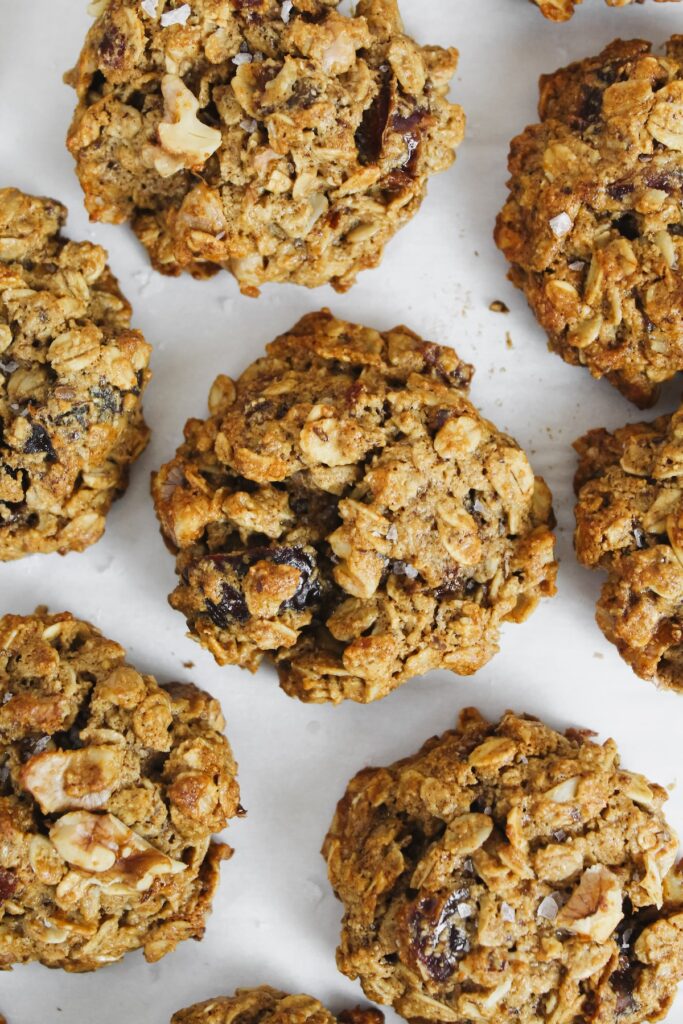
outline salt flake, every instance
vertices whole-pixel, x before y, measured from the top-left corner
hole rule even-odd
[[[191,13],[190,5],[184,4],[175,9],[169,11],[162,14],[160,21],[162,27],[167,27],[176,24],[185,25]]]
[[[568,264],[569,269],[574,271],[578,271],[582,269],[585,265],[584,261],[580,260],[576,260]]]
[[[514,922],[516,918],[516,914],[515,909],[506,902],[502,902],[501,907],[501,913],[502,919],[508,922]]]
[[[398,531],[396,525],[392,524],[386,534],[386,539],[391,542],[397,541],[398,537]]]
[[[257,121],[254,119],[244,119],[239,122],[239,126],[244,130],[252,134],[257,128]]]
[[[238,52],[232,59],[232,63],[238,66],[244,64],[252,62],[253,58],[252,54],[247,52]]]
[[[144,12],[151,18],[156,18],[157,14],[158,0],[141,0],[141,7]]]
[[[566,212],[563,212],[550,219],[549,224],[553,233],[557,238],[561,238],[570,232],[573,226],[573,222]]]
[[[552,921],[556,918],[559,908],[555,899],[551,896],[546,896],[541,902],[537,911],[537,916]]]
[[[292,0],[283,0],[281,7],[281,19],[285,24],[289,23],[293,6]]]
[[[473,908],[469,904],[463,903],[458,903],[457,909],[459,916],[464,919],[471,917],[473,913]]]

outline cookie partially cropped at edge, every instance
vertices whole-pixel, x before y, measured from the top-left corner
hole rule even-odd
[[[68,613],[49,615],[40,609],[30,617],[8,615],[0,620],[0,970],[33,960],[74,972],[95,970],[142,946],[147,961],[157,961],[185,938],[202,938],[222,860],[232,855],[229,847],[211,840],[239,810],[235,763],[222,730],[225,725],[218,702],[190,683],[162,685],[126,664],[124,648]]]
[[[608,576],[597,605],[596,619],[603,632],[639,676],[666,688],[683,692],[683,408],[648,422],[630,424],[611,433],[603,429],[592,430],[574,444],[580,458],[575,481],[577,495],[575,545],[578,560],[587,567],[606,569]]]
[[[151,348],[139,331],[130,329],[131,310],[108,266],[106,250],[89,242],[70,242],[60,234],[68,211],[54,199],[30,196],[10,187],[0,189],[0,562],[36,552],[81,551],[101,537],[110,505],[126,489],[129,466],[145,448],[149,433],[142,414],[141,397],[150,376],[148,366]]]
[[[548,335],[550,348],[571,364],[587,367],[595,377],[605,376],[627,397],[643,408],[655,402],[660,384],[683,368],[683,36],[673,36],[666,46],[666,55],[652,55],[650,43],[639,40],[613,42],[597,56],[540,77],[540,124],[532,125],[512,141],[509,160],[509,197],[496,222],[495,240],[511,264],[510,279],[523,291],[537,319]]]
[[[573,16],[575,8],[581,4],[584,0],[531,0],[531,2],[535,2],[540,9],[542,14],[548,19],[557,22],[561,22],[568,21]],[[613,7],[623,7],[635,2],[640,4],[644,0],[605,0],[608,6]],[[656,2],[667,2],[667,0],[656,0]],[[678,0],[668,0],[668,2],[678,2]]]
[[[210,418],[186,423],[184,444],[153,479],[153,495],[163,534],[176,559],[178,582],[170,603],[185,615],[191,633],[218,661],[255,669],[266,654],[276,663],[284,691],[305,701],[376,700],[410,678],[439,667],[471,675],[496,653],[501,622],[525,620],[541,598],[554,594],[556,570],[550,493],[514,440],[481,416],[466,395],[473,370],[450,349],[425,341],[403,326],[383,333],[339,320],[325,310],[305,317],[267,347],[267,355],[253,362],[236,382],[220,375],[210,392]]]
[[[190,5],[172,5],[164,0],[107,0],[89,33],[76,68],[66,78],[78,92],[78,104],[68,136],[90,217],[107,222],[130,221],[157,270],[170,275],[187,270],[197,277],[208,277],[222,267],[232,272],[244,294],[256,295],[261,284],[274,280],[312,287],[330,282],[339,292],[349,289],[359,271],[379,264],[385,243],[416,213],[425,195],[429,176],[450,166],[464,131],[463,110],[445,98],[459,58],[455,49],[418,45],[404,32],[396,0],[359,0],[353,19],[337,12],[338,0],[196,0]]]
[[[231,1024],[238,1019],[243,1024],[330,1024],[383,1024],[384,1016],[378,1009],[369,1007],[346,1010],[334,1015],[317,1000],[310,996],[302,994],[292,995],[264,985],[259,987],[239,989],[231,996],[219,996],[177,1011],[172,1018],[170,1024]]]
[[[587,730],[569,729],[564,736],[532,718],[508,712],[494,726],[472,708],[462,713],[456,730],[430,739],[417,754],[383,768],[365,768],[348,785],[323,846],[332,886],[345,907],[337,964],[344,974],[360,980],[367,997],[391,1006],[410,1022],[487,1021],[497,1024],[539,1024],[587,1020],[631,1024],[662,1018],[683,975],[683,887],[674,863],[678,840],[661,813],[666,790],[621,768],[615,742],[596,745]]]

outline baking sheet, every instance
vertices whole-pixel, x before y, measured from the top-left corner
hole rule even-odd
[[[236,856],[222,868],[222,881],[203,942],[187,942],[159,963],[148,966],[139,952],[94,974],[74,976],[30,964],[0,977],[0,1010],[14,1023],[166,1024],[173,1011],[192,1002],[260,982],[311,993],[337,1010],[362,1000],[361,988],[336,972],[334,954],[342,911],[327,883],[319,847],[347,779],[366,763],[381,764],[414,751],[429,735],[451,727],[460,708],[473,703],[493,717],[508,707],[536,714],[555,726],[583,725],[618,740],[625,765],[673,788],[667,814],[683,833],[683,789],[676,787],[682,748],[683,699],[636,679],[599,632],[592,616],[602,577],[577,566],[571,549],[573,455],[570,441],[591,426],[615,426],[638,418],[637,410],[612,389],[550,355],[521,295],[505,280],[505,266],[491,239],[493,221],[505,195],[507,143],[535,114],[538,74],[595,52],[615,36],[649,38],[658,44],[683,27],[683,5],[649,3],[611,10],[598,0],[587,0],[568,25],[551,25],[525,0],[401,0],[407,31],[423,42],[455,44],[462,54],[453,94],[468,113],[468,131],[454,168],[434,179],[421,213],[390,244],[381,268],[363,273],[349,294],[269,285],[258,300],[242,297],[227,273],[207,282],[167,279],[153,273],[128,227],[89,225],[71,162],[63,141],[75,99],[60,77],[74,63],[89,22],[85,0],[0,0],[0,183],[64,200],[70,209],[67,233],[104,244],[134,310],[134,322],[154,345],[153,378],[144,402],[153,437],[124,499],[113,507],[104,539],[84,554],[38,556],[0,567],[0,611],[28,613],[40,602],[90,620],[127,648],[132,663],[162,680],[193,680],[221,699],[237,760],[247,817],[234,823],[227,834]],[[469,681],[440,671],[406,685],[376,705],[307,706],[284,696],[269,668],[253,677],[237,668],[223,668],[184,635],[184,621],[165,601],[174,584],[173,561],[162,544],[149,496],[149,474],[174,452],[187,416],[204,416],[209,386],[217,373],[238,374],[266,343],[304,313],[326,304],[340,316],[384,329],[402,321],[431,340],[450,344],[477,367],[471,396],[486,415],[517,438],[554,492],[561,563],[558,597],[544,603],[525,625],[505,628],[500,655]],[[673,409],[682,390],[678,382],[670,386],[657,411]],[[668,1016],[671,1024],[683,1023],[683,996]],[[487,310],[495,298],[510,306],[509,316]]]

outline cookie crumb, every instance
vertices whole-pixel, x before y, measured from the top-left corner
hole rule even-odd
[[[495,300],[490,303],[488,309],[493,312],[506,314],[509,313],[509,307],[501,300]]]

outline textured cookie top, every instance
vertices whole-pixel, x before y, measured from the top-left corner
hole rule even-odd
[[[378,264],[386,241],[418,210],[429,175],[451,165],[465,125],[462,110],[445,99],[457,61],[457,50],[418,45],[404,34],[396,0],[360,0],[354,19],[337,13],[338,0],[200,0],[174,7],[166,0],[108,0],[88,35],[80,60],[68,77],[80,100],[67,138],[93,219],[118,222],[129,218],[157,269],[173,275],[185,269],[202,278],[223,267],[233,272],[243,292],[254,295],[265,281],[288,281],[311,286],[330,282],[340,291],[352,285],[358,271]]]
[[[548,333],[552,347],[570,363],[586,366],[596,378],[604,375],[635,403],[646,406],[656,399],[658,385],[683,368],[683,173],[683,36],[674,36],[666,46],[666,56],[652,56],[648,42],[616,40],[597,57],[580,62],[541,78],[540,123],[529,127],[511,143],[509,198],[496,223],[496,241],[512,265],[510,277],[523,290],[537,318]]]
[[[360,979],[367,997],[389,1004],[410,1021],[490,1021],[499,1024],[535,1024],[590,1020],[628,1024],[656,1019],[669,1006],[683,972],[683,889],[673,866],[678,841],[660,812],[667,793],[643,777],[621,769],[614,741],[597,746],[582,729],[560,734],[533,719],[508,713],[494,726],[471,709],[463,712],[457,729],[427,742],[417,754],[384,768],[366,768],[351,781],[323,846],[331,882],[345,909],[337,966],[350,977]]]
[[[189,421],[177,456],[157,473],[152,489],[164,536],[177,555],[178,584],[170,602],[186,615],[192,634],[221,661],[255,668],[266,651],[278,663],[283,689],[304,700],[376,700],[410,677],[441,666],[466,675],[483,665],[496,650],[501,620],[523,621],[541,597],[555,592],[550,494],[516,443],[479,414],[466,395],[472,371],[452,350],[423,341],[403,326],[384,333],[341,321],[324,311],[308,316],[267,347],[268,354],[251,365],[236,383],[219,376],[210,394],[210,418]]]
[[[123,648],[67,613],[52,616],[39,612],[29,618],[9,615],[0,620],[0,969],[33,960],[75,971],[95,969],[142,945],[148,960],[157,960],[185,937],[200,937],[217,879],[218,863],[230,850],[210,842],[212,833],[221,831],[238,809],[236,766],[222,730],[224,722],[217,702],[191,684],[161,685],[127,665]]]
[[[586,566],[608,569],[609,577],[597,606],[598,624],[639,676],[671,689],[683,690],[683,482],[683,411],[648,422],[631,424],[612,433],[602,429],[591,431],[574,444],[580,458],[575,484],[577,493],[575,545],[578,559]]]
[[[60,235],[67,209],[52,199],[32,197],[10,188],[0,189],[0,561],[33,552],[81,550],[98,539],[104,528],[104,517],[114,497],[125,488],[127,468],[145,446],[149,434],[142,418],[140,397],[148,380],[150,347],[139,332],[130,329],[130,309],[106,263],[106,250],[90,243],[69,242]]]
[[[240,1024],[339,1024],[382,1024],[384,1017],[380,1011],[372,1008],[343,1011],[336,1017],[314,998],[303,994],[291,995],[267,986],[237,990],[233,996],[217,997],[180,1010],[173,1015],[171,1024],[232,1024],[239,1020]]]
[[[573,15],[576,6],[582,3],[584,0],[532,0],[540,9],[543,15],[550,20],[557,22],[563,22],[569,20]],[[622,7],[627,6],[634,2],[640,3],[644,0],[605,0],[608,6],[613,7]],[[657,0],[657,2],[667,2],[667,0]],[[671,2],[677,2],[677,0],[671,0]]]

